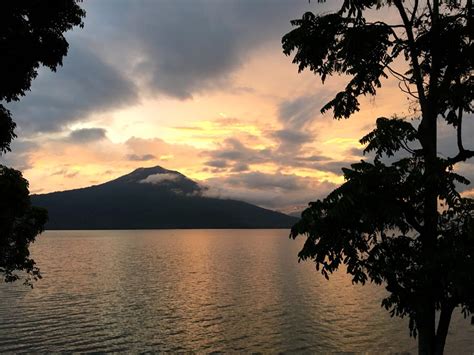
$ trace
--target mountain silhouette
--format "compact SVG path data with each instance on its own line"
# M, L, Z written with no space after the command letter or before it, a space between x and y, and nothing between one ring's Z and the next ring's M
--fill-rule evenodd
M35 206L47 208L49 213L49 220L45 229L160 229L203 228L290 228L298 219L278 212L266 209L241 201L209 197L205 195L206 189L177 171L168 170L158 166L149 168L139 168L128 174L106 183L84 188L31 196L32 202Z

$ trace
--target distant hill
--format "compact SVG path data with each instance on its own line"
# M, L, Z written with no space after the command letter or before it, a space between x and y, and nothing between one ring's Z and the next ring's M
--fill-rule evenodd
M80 189L30 196L34 205L47 208L49 212L49 221L45 228L50 229L163 229L200 228L288 228L296 222L296 218L240 201L207 197L203 195L204 191L200 185L180 173L157 166L150 168L140 168L128 174L103 184Z

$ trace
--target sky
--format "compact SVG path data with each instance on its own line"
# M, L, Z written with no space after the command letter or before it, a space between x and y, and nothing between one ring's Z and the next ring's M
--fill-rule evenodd
M345 86L347 77L329 78L324 84L310 72L299 73L291 58L282 54L281 37L291 30L290 20L300 17L305 11L326 12L336 8L339 1L331 1L324 4L305 0L95 0L86 0L81 4L87 11L84 28L68 32L69 52L62 66L54 73L42 67L29 93L18 102L9 105L18 126L12 153L0 157L0 162L21 170L30 183L31 193L44 193L88 186L105 182L130 172L139 167L159 166L180 172L207 187L216 197L241 199L264 207L290 212L326 195L344 181L341 168L364 159L359 139L374 127L375 118L410 115L408 101L393 78L385 80L376 97L362 97L360 111L347 120L333 120L331 113L321 114L320 108ZM455 131L440 124L439 154L444 157L455 153ZM459 171L474 181L473 163L460 165ZM465 137L474 136L474 126L471 118L465 126ZM464 188L464 194L474 195L473 186ZM383 19L394 16L388 12L376 14ZM465 145L469 148L469 139L465 138Z

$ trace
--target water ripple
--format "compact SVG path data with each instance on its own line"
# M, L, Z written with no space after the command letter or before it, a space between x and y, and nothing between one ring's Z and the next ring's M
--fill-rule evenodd
M335 274L329 283L316 272L310 263L298 263L296 256L301 244L287 239L287 230L235 230L191 231L70 231L46 232L33 247L33 255L43 272L44 277L32 291L20 285L0 285L0 352L181 352L296 352L300 353L329 352L415 352L417 344L408 336L406 321L391 318L379 305L385 290L369 285L365 287L354 286L344 273ZM474 328L457 313L448 339L447 353L474 353Z

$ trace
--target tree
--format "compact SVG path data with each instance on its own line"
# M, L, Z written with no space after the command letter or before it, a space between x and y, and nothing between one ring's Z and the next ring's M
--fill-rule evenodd
M9 0L0 2L0 78L0 102L17 101L26 94L41 65L49 68L54 71L62 64L62 58L67 54L68 43L63 34L75 26L82 26L85 12L78 4L79 0ZM40 277L39 269L35 266L35 262L29 257L29 246L38 234L42 232L47 219L47 214L45 210L31 206L27 182L18 171L0 165L0 271L5 282L11 282L19 279L18 271L24 273L25 283L29 284ZM0 103L0 156L11 151L11 142L16 136L14 131L16 126L9 111Z
M1 251L0 270L4 277L5 282L12 282L18 280L20 277L16 271L22 271L26 273L25 282L31 285L31 282L41 277L39 271L34 262L30 257L29 248L30 243L34 241L37 234L42 232L47 219L47 213L44 209L31 206L28 189L28 182L22 177L20 172L0 165L0 194L2 198L0 201L0 233L1 237L0 242Z
M413 111L412 124L406 117L378 118L374 130L361 139L361 143L366 145L364 152L374 152L374 162L362 161L343 171L346 182L322 200L310 203L299 222L292 228L291 237L306 235L305 245L298 255L301 260L311 259L326 278L343 263L355 283L373 282L385 285L389 295L381 303L393 316L410 317L410 335L418 336L419 354L442 354L453 310L460 306L466 317L474 308L474 200L461 196L456 189L458 184L468 184L467 179L455 173L456 165L474 157L474 151L466 149L462 140L463 118L472 119L474 94L472 1L447 0L408 1L398 0L344 0L339 11L321 15L306 12L302 18L291 22L295 28L282 38L284 54L295 53L293 61L301 71L307 68L325 80L328 75L343 74L349 78L347 86L322 108L322 113L332 109L335 119L348 118L359 109L359 96L375 94L389 74L399 80L399 87L408 96ZM458 153L448 159L437 155L437 119L442 119L456 130ZM367 19L368 10L379 10L389 7L397 13L399 23ZM435 317L437 310L440 314L437 329ZM390 164L386 157L397 160ZM400 61L406 66L400 69Z

